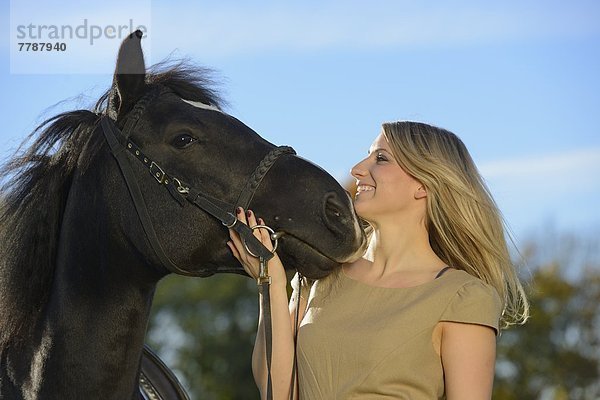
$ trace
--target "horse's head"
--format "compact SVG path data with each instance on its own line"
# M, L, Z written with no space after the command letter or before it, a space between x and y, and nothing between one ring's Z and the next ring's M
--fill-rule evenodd
M209 196L231 212L239 205L250 208L280 235L278 252L287 268L296 268L307 277L318 278L327 275L334 267L359 255L365 243L365 238L348 194L327 172L294 154L282 154L258 182L248 184L249 179L263 158L275 147L237 119L223 112L215 95L195 76L177 69L158 74L146 74L139 32L125 39L119 53L109 105L109 113L127 137L140 148L141 152L172 177L176 177L191 188ZM192 275L206 276L219 272L243 273L243 269L233 257L226 245L228 233L220 221L186 201L178 202L170 192L147 172L144 165L129 155L158 239L166 254L179 268ZM139 237L139 221L131 212L121 215L125 237L143 253L147 252L149 263L159 264L156 257L151 254L144 238ZM112 195L120 205L131 201L128 192L115 190Z

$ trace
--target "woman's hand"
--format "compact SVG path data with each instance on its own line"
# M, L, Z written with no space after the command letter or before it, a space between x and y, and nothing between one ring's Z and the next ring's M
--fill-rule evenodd
M237 232L229 228L229 231L231 240L227 242L228 247L230 248L235 258L240 262L244 269L251 277L256 279L259 274L259 259L249 254ZM284 268L277 254L275 252L274 255L268 263L268 270L271 277L272 284L287 284L287 278L285 274ZM264 221L260 218L257 219L253 212L249 209L246 213L241 207L236 208L236 217L242 223L246 224L250 227L257 225L264 225ZM269 231L265 229L254 229L252 234L269 250L273 251L273 244L272 244Z

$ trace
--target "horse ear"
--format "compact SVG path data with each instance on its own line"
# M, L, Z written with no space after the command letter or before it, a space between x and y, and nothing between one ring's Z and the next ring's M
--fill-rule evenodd
M144 92L145 86L145 66L143 54L141 46L142 31L138 30L129 35L122 43L119 50L113 82L113 92L110 99L110 107L116 114L116 120L120 119L129 112Z

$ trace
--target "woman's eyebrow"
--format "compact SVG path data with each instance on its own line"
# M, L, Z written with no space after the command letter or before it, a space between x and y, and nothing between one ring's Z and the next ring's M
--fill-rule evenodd
M374 152L384 152L389 154L391 153L387 150L382 148L377 148L373 150L369 150L368 153L369 154L373 153Z

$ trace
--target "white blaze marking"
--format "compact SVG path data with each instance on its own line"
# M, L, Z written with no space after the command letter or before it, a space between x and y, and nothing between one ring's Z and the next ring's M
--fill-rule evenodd
M197 108L220 112L222 113L222 111L214 105L202 103L203 102L193 101L187 100L182 98L181 100Z

